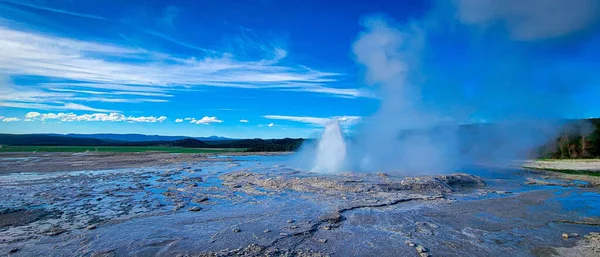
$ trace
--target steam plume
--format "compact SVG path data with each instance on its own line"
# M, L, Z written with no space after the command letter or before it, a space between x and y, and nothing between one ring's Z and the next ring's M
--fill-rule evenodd
M381 170L420 174L446 172L477 161L501 161L517 158L556 135L559 125L558 120L578 111L572 96L593 91L592 79L584 54L600 50L593 40L598 34L595 30L598 21L600 4L593 0L535 0L526 2L514 0L456 0L451 2L440 1L420 19L401 24L386 16L367 16L361 22L363 28L352 48L357 64L363 67L366 82L376 88L382 101L379 110L362 124L354 142L348 146L348 167L356 170L375 171ZM458 124L488 121L498 123L483 130L458 130Z

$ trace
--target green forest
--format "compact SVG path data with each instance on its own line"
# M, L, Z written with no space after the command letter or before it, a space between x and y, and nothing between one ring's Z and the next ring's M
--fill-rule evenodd
M556 139L543 146L538 149L538 158L559 159L572 159L595 158L600 158L600 119L585 119L565 125L559 134Z

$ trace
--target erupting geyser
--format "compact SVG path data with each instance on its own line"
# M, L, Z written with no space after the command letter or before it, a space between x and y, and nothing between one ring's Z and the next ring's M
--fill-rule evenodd
M333 173L341 171L342 168L345 162L347 148L340 128L337 119L327 124L318 144L316 154L315 162L312 171L314 172Z

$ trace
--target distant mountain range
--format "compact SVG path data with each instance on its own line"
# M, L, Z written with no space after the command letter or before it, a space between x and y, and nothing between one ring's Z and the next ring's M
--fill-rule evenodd
M202 141L220 141L235 140L235 139L217 136L201 137L172 136L153 135L135 134L122 134L102 133L100 134L47 134L45 135L59 136L63 136L75 138L85 138L90 139L111 140L117 141L138 142L146 142L169 141L173 141L185 139L190 138L196 139Z
M234 139L216 136L195 138L179 136L165 136L134 134L70 134L66 135L56 134L0 134L0 145L19 146L161 146L195 148L245 148L248 152L271 151L293 151L299 148L305 140L300 138L296 139L287 138L281 139Z

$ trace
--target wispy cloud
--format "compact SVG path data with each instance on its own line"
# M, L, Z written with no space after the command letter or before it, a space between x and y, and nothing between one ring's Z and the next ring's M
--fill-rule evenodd
M161 102L169 102L165 99L153 98L126 98L118 96L131 94L152 97L156 95L160 95L165 97L170 96L162 93L117 91L113 92L104 92L80 90L62 89L53 88L48 90L43 90L43 87L33 88L30 86L16 86L7 79L0 76L0 107L6 107L27 109L48 110L57 110L66 111L73 110L103 112L120 112L118 111L91 107L87 105L73 102L96 102L119 103Z
M267 127L272 127L276 124L273 123L271 123L267 125L269 126Z
M15 117L10 117L12 118L2 118L2 121L5 122L13 122L20 121L20 119Z
M245 119L242 119L238 121L241 123L248 123L249 121Z
M103 42L91 42L40 33L22 31L0 25L0 49L0 70L9 76L24 75L38 76L71 81L80 81L76 83L46 83L37 85L55 92L69 92L79 94L94 94L82 88L97 88L114 95L124 95L123 91L136 92L129 95L141 95L145 93L157 93L149 96L161 98L169 95L164 93L180 87L201 87L206 86L310 92L341 97L373 97L366 91L361 89L333 87L328 84L336 83L342 74L331 72L324 72L297 65L283 65L278 62L288 54L285 50L274 46L270 46L261 48L263 58L248 60L226 52L207 54L199 58L195 57L181 58L165 53L151 51L146 49L115 45ZM94 100L106 100L101 97Z
M48 88L48 90L58 92L62 92L77 93L95 95L120 95L118 96L125 95L141 96L160 97L173 97L173 95L171 94L160 93L144 92L139 92L117 91L104 91L82 90L67 89L55 88Z
M48 113L30 112L25 115L25 120L30 121L40 120L41 121L56 121L65 122L88 121L122 122L141 123L161 123L168 119L166 116L141 116L137 117L133 116L126 116L122 114L118 113L100 113L84 114L78 115L74 113Z
M262 117L269 119L280 120L284 120L304 123L319 126L323 126L332 121L337 120L340 124L345 125L351 125L356 123L361 120L361 116L337 116L326 118L319 117L299 116L295 116L273 115L265 115Z
M47 110L64 110L83 111L106 112L119 112L121 111L103 109L97 108L93 108L85 105L70 103L47 104L41 103L17 102L10 102L0 101L0 107L6 107L26 109Z
M183 123L184 121L184 119L176 119L175 122L178 123Z
M21 1L5 0L5 3L11 4L11 5L45 11L62 14L66 15L79 17L83 18L87 18L99 20L107 20L106 18L94 15L87 14L69 11L56 8L53 8L48 6L38 5L25 1Z
M185 118L184 120L188 121L193 124L203 124L207 125L211 123L222 123L223 121L214 116L210 117L208 116L204 116L204 117L200 119L192 118Z
M186 48L199 51L203 53L214 53L214 51L209 50L183 41L181 40L176 39L163 33L147 29L142 31L144 32L144 33L169 42Z

